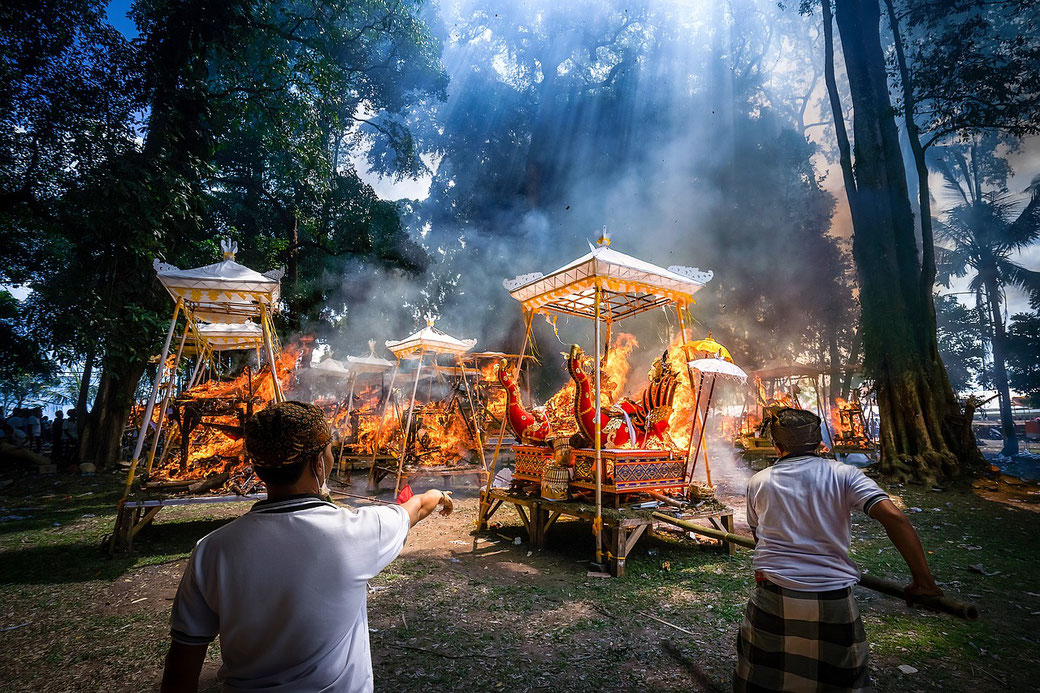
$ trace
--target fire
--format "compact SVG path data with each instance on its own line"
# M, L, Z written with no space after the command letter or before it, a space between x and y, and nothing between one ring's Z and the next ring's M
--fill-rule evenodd
M839 397L836 401L836 406L832 407L829 413L829 417L835 446L866 448L872 445L862 407L857 398L849 401Z
M228 381L210 380L181 393L171 407L181 419L170 422L161 452L156 459L147 483L170 487L180 487L176 482L185 482L183 486L195 492L208 491L249 493L259 484L246 462L240 429L246 415L261 409L274 400L274 388L269 367L265 366L255 373L247 367L236 379ZM285 348L275 360L276 373L283 392L291 388L292 376L301 352L300 344L294 343ZM182 426L189 427L186 441ZM187 444L187 456L182 448Z

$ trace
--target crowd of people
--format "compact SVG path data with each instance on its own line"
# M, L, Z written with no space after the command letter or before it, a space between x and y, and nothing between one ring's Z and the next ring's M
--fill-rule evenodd
M23 462L34 464L53 464L60 466L77 462L79 434L75 409L69 409L66 413L57 409L53 418L43 414L43 406L14 408L7 417L0 411L0 458L5 464Z

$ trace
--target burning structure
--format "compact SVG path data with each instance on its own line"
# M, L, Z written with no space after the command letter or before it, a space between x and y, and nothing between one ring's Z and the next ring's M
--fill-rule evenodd
M229 489L243 482L251 488L238 434L245 416L270 401L282 401L287 373L295 364L298 353L287 349L280 357L271 317L279 300L281 270L260 274L234 261L237 245L223 240L224 261L202 267L185 270L155 260L157 278L176 303L157 366L155 380L143 412L110 545L112 549L129 546L135 534L149 523L168 500L157 498L131 501L131 493L179 489L194 492ZM249 368L232 382L221 382L215 376L217 355L224 351L255 351L259 372ZM183 358L193 356L197 360L183 392L176 398L177 374ZM139 485L134 484L146 442L149 446ZM170 459L175 437L179 439L177 459ZM179 326L180 333L175 352L170 351ZM165 443L156 466L161 440Z
M434 327L434 318L427 317L427 326L402 340L385 342L387 348L398 359L391 376L390 395L386 399L371 442L370 485L375 486L389 474L395 474L395 496L405 475L422 467L425 472L435 471L439 474L458 473L471 473L478 469L486 472L483 439L470 380L470 372L463 357L475 344L477 340L459 340ZM392 400L393 386L399 374L411 376L411 395L406 405ZM396 450L396 464L380 463L379 451ZM426 364L427 398L419 404L419 386ZM468 462L468 452L475 450L479 459L479 468ZM450 357L456 366L446 366L438 362L438 357ZM403 369L405 362L413 362L414 372L405 374ZM440 385L441 397L433 397L434 385ZM389 412L394 403L393 415Z
M693 301L693 295L711 279L713 273L676 265L665 269L611 249L605 232L589 253L547 275L533 272L503 283L512 297L521 303L525 321L525 337L515 372L499 375L510 396L508 418L520 443L514 447L517 477L521 482L540 480L544 497L562 498L571 493L594 493L595 513L592 518L597 560L602 564L604 544L610 544L609 554L623 561L628 546L635 541L621 525L605 534L602 508L605 493L617 507L625 495L638 492L685 491L690 487L693 463L671 434L680 377L685 376L686 398L692 397L693 374L684 348L669 349L653 364L647 385L636 399L617 400L628 374L613 372L605 379L604 364L609 364L609 333L614 323L653 309L674 305L680 325L680 347L686 343L684 312ZM572 346L567 361L573 387L564 389L551 399L544 411L527 410L508 386L516 381L530 343L532 320L536 314L565 315L593 320L594 348L590 365L579 346ZM491 486L498 455L496 448L477 524L483 524L503 501L514 502L519 510L521 502ZM704 422L695 410L686 422L690 427L686 447ZM574 432L565 420L557 431L552 424L566 418L561 414L569 407L578 430ZM541 532L547 528L543 522L535 527ZM623 340L632 349L635 339ZM605 325L608 334L604 341L601 331Z

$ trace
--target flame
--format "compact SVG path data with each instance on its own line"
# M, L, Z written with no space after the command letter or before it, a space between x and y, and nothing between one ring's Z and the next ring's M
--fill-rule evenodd
M848 401L839 397L836 401L836 405L830 409L829 416L834 444L851 447L870 447L872 443L866 427L866 422L862 406L858 400Z
M184 391L176 398L180 403L190 399L212 402L225 400L211 415L202 410L204 421L191 430L187 441L178 440L182 433L173 422L166 430L176 433L167 438L171 453L157 460L148 481L202 481L218 474L210 491L225 493L235 490L247 493L259 484L245 460L243 439L231 431L239 426L249 404L253 412L259 411L274 400L274 385L267 364L254 373L247 369L231 381L211 380ZM274 360L279 382L284 392L291 389L293 373L302 350L300 343L294 342L286 347ZM187 462L182 468L180 447L187 444L188 448ZM143 412L136 409L131 415L139 419ZM229 427L227 429L207 426L206 423Z

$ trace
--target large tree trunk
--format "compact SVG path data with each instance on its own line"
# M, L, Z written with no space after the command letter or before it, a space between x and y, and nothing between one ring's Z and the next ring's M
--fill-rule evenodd
M132 363L113 363L107 359L102 362L102 374L97 394L80 441L80 462L92 462L100 470L119 462L124 428L127 422L139 380L144 372L145 364L140 362Z
M1001 430L1005 440L1000 454L1007 456L1019 455L1019 447L1011 405L1009 383L1005 359L1006 334L1001 307L1000 288L995 271L987 271L985 281L986 292L988 300L992 333L991 345L993 358L993 384L999 396L999 406L1001 422Z
M853 102L854 166L854 191L848 192L854 227L853 252L861 290L862 330L865 369L875 382L881 418L881 471L891 477L928 483L961 473L965 468L981 463L981 456L970 440L970 424L956 399L938 354L931 293L921 292L922 270L916 243L915 226L891 101L880 35L880 12L878 0L836 0L836 15Z

